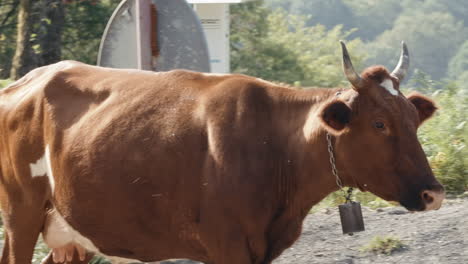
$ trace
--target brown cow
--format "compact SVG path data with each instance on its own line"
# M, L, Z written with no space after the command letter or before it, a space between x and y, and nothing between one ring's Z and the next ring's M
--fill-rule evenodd
M418 94L406 97L399 91L399 84L408 69L408 55L405 46L397 70L390 73L382 66L369 67L360 75L355 73L343 43L344 69L353 89L293 89L243 75L214 75L178 70L162 73L102 68L68 61L36 69L0 93L0 200L5 229L5 244L0 264L30 263L38 234L42 234L47 245L54 250L45 262L83 262L85 255L95 252L124 259L144 261L155 261L173 258L187 258L215 264L269 264L300 236L302 222L311 207L337 188L329 161L326 133L332 134L337 166L343 183L375 194L387 200L397 201L410 210L419 211L439 208L444 196L443 188L434 177L416 135L417 127L437 109L430 100Z

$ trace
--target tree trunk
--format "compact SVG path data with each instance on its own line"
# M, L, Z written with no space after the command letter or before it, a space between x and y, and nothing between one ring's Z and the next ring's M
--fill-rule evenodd
M31 47L30 39L32 24L31 11L32 7L32 0L20 0L20 6L18 16L18 21L16 46L16 50L15 54L13 58L12 66L10 74L10 78L15 80L19 78L35 67L33 53Z
M5 79L9 78L12 60L14 54L16 39L16 25L18 9L19 5L19 0L13 0L7 2L0 0L0 79Z
M39 66L46 65L57 62L61 59L61 37L65 20L63 0L43 0L41 4L41 9L43 13L41 15L41 27L45 30L41 32L39 42L41 47L41 51L40 57Z

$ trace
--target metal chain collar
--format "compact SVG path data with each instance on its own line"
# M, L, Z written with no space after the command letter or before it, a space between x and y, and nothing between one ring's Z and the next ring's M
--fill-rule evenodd
M328 149L329 155L329 159L331 167L332 173L335 177L336 179L336 183L343 195L346 200L346 202L351 202L351 197L353 190L353 188L348 188L347 193L344 189L344 187L340 177L339 176L338 171L336 167L336 159L335 159L333 147L331 138L332 136L327 132L326 136Z

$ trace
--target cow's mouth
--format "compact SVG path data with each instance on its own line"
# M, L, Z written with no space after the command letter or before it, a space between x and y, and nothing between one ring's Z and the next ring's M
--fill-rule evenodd
M421 201L403 200L398 202L409 211L411 212L424 211L426 208L425 204Z
M400 201L400 204L410 211L424 211L437 210L441 207L442 203L445 198L445 192L442 188L436 191L432 190L425 190L420 193L420 195L415 197L411 199L404 199Z

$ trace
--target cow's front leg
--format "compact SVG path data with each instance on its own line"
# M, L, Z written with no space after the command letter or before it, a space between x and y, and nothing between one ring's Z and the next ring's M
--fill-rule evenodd
M32 260L35 245L42 227L44 219L44 209L40 203L33 205L26 203L22 205L19 203L14 203L8 212L3 212L3 219L5 223L4 230L5 236L5 240L2 257L0 261L1 264L30 264Z
M269 232L268 237L268 246L267 253L264 260L261 264L270 264L275 259L280 256L283 251L288 248L292 246L294 242L298 239L301 233L302 229L302 217L300 218L289 219L286 215L284 215L273 223Z
M215 232L210 232L210 237L203 242L209 249L209 254L213 264L263 264L266 246L264 238L259 238L249 237L248 232L234 221L228 218L225 218L217 223Z
M256 259L252 257L245 243L238 243L241 241L236 241L230 240L230 245L224 247L218 252L217 252L213 259L214 259L213 263L218 264L259 264Z

